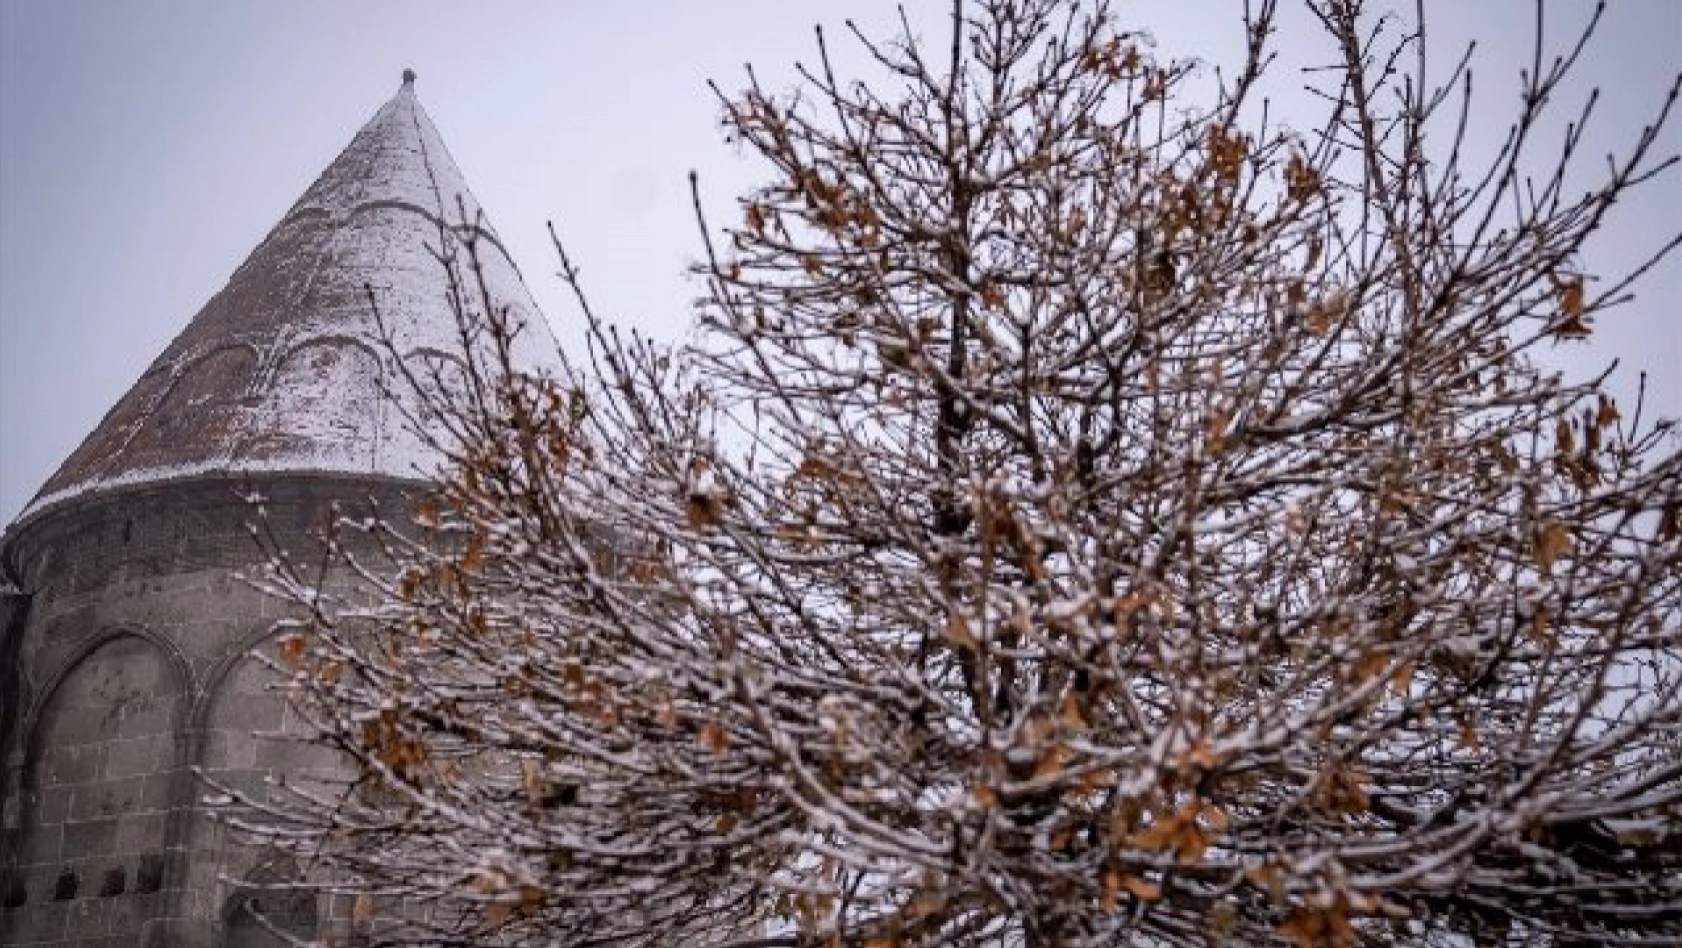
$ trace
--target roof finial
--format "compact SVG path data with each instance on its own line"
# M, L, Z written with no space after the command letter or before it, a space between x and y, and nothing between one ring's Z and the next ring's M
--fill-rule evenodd
M415 82L416 74L412 68L406 68L403 72L402 77L404 86L412 85Z

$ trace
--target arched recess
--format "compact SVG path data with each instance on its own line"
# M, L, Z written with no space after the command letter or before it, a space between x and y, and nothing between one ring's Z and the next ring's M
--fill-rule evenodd
M48 718L54 706L74 699L74 692L67 691L73 679L82 688L83 681L74 677L106 672L103 684L94 687L105 692L121 691L123 683L137 684L148 675L137 667L125 675L119 666L121 656L111 654L120 642L125 651L155 652L161 665L159 671L167 681L166 693L171 697L169 733L173 739L188 710L186 698L198 691L190 663L179 647L168 637L142 626L124 625L105 628L84 637L69 650L55 669L42 678L42 686L23 717L21 728L26 740L26 769L40 765L45 748L54 738ZM153 706L142 700L131 701L101 720L102 726L123 727L124 718L131 729L148 729L155 723L152 716L141 718L137 709Z
M411 213L421 217L434 229L448 234L459 241L478 240L493 246L504 261L511 267L516 267L512 257L504 246L499 236L484 220L480 209L470 206L467 211L468 222L460 222L461 213L452 207L446 218L422 206L411 202L393 199L376 199L359 203L349 211L348 218L353 219L362 215L387 210Z
M414 347L402 354L402 383L406 386L410 401L414 402L419 422L426 423L436 420L439 411L444 410L470 390L468 365L462 354L428 346Z
M351 336L336 334L307 339L287 350L277 361L265 384L261 402L255 407L250 435L235 448L234 461L264 461L304 452L311 465L337 470L370 470L380 427L383 396L380 388L381 368L378 352L364 341Z
M64 910L58 903L150 895L173 886L172 852L180 829L179 817L189 792L185 745L180 739L193 682L189 664L170 639L143 628L123 627L102 630L82 640L50 676L24 721L25 753L22 775L23 835L11 857L24 899L13 911L27 930L30 916ZM143 917L165 917L171 912L166 900L152 898L135 910Z
M245 427L240 400L258 370L258 351L248 343L231 343L196 354L180 365L170 386L124 448L125 467L137 468L168 465L189 458L200 461L219 452L217 447L227 443Z
M243 883L233 888L222 900L219 921L222 928L219 948L281 948L315 938L319 931L319 910L317 894L299 885L304 879L294 859L284 854L266 851L243 877Z
M286 792L277 783L295 786L335 774L341 765L330 750L307 743L308 732L277 688L277 673L253 655L276 633L267 628L236 643L210 668L190 720L197 742L195 763L206 793L222 790L266 801ZM223 948L254 948L287 943L269 934L270 924L301 940L318 935L317 896L312 892L275 886L301 880L297 867L283 854L249 845L220 820L202 809L194 814L190 842L194 850L218 853L217 861L195 869L191 882L197 891L211 894L220 908L221 941Z

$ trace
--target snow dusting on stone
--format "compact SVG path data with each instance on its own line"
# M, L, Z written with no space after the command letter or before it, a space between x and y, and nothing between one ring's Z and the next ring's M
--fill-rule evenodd
M407 420L424 414L397 360L422 379L460 355L462 345L438 251L456 253L467 274L465 237L475 233L487 288L525 326L517 355L524 368L553 368L558 362L554 339L499 239L486 221L408 80L360 132L39 492L23 515L24 519L68 498L119 487L217 473L284 471L425 478L441 460ZM370 289L390 339L384 341L369 300Z

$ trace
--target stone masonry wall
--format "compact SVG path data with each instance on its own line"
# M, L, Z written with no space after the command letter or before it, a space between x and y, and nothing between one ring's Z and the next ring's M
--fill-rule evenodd
M240 495L252 485L213 477L116 493L45 511L9 531L0 556L27 612L0 636L0 655L15 654L17 661L0 667L0 690L14 709L0 724L0 945L36 948L251 948L279 943L243 911L250 902L294 934L311 938L344 928L342 907L298 893L263 892L263 885L297 878L297 866L239 847L196 806L207 790L192 767L241 788L258 789L268 776L330 769L334 762L319 750L285 739L302 731L281 697L267 689L266 670L246 656L280 615L280 604L252 589L236 574L257 568L264 555L246 527L255 511ZM402 510L404 484L317 476L277 479L256 485L265 494L272 538L299 560L321 555L314 539L336 499L353 511L377 494L385 510Z

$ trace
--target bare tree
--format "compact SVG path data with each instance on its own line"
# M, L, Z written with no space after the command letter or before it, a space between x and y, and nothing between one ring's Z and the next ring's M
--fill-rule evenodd
M416 539L373 520L401 569L353 562L374 598L346 599L281 566L270 581L308 614L279 650L296 701L354 764L343 787L298 788L236 816L253 834L324 861L335 884L368 896L424 900L392 937L429 943L837 945L1655 945L1682 937L1682 457L1666 423L1538 365L1534 353L1583 338L1652 262L1590 282L1580 261L1608 209L1673 165L1650 149L1680 90L1672 80L1650 127L1579 197L1567 190L1588 108L1567 127L1563 151L1538 131L1582 45L1532 64L1510 135L1486 165L1463 153L1466 71L1427 84L1422 41L1347 0L1309 0L1330 63L1313 74L1325 119L1302 132L1272 126L1255 90L1269 62L1275 3L1247 5L1248 54L1207 102L1189 92L1189 69L1118 26L1103 1L957 0L946 39L854 37L887 80L869 85L838 76L826 46L792 93L751 85L726 101L725 129L772 169L699 269L706 286L696 344L673 353L590 318L594 360L576 379L473 384L448 410L454 464ZM1538 145L1559 158L1529 175Z

